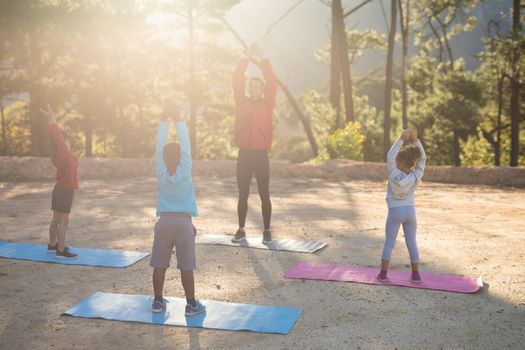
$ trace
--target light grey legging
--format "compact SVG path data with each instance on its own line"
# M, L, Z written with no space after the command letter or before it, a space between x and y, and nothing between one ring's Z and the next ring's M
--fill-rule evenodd
M403 206L401 207L389 208L385 229L386 237L382 254L382 259L385 260L390 261L393 248L394 248L400 225L402 224L406 243L409 252L411 263L419 263L419 257L416 239L417 224L415 206Z

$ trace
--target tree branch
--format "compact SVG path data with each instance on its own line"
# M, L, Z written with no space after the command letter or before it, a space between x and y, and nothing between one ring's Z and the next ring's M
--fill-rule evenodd
M345 13L344 12L343 18L345 18L352 14L358 10L365 5L372 1L373 0L365 0L360 4L356 6L350 10Z

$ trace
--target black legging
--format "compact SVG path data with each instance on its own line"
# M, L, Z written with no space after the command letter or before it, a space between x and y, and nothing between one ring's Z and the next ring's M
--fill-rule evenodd
M262 211L264 226L264 230L269 230L270 226L272 207L270 199L269 186L270 171L268 154L267 150L253 150L239 149L237 164L237 183L239 192L238 207L238 213L239 227L244 227L248 208L248 200L252 175L255 174L258 190L262 205Z

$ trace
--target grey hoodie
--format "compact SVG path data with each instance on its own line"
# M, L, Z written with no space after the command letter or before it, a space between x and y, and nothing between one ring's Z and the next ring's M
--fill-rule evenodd
M403 144L403 140L397 139L395 143L392 146L387 156L388 176L388 183L386 200L389 208L405 206L414 206L414 193L423 175L426 162L426 155L423 147L418 138L416 145L421 151L421 159L417 161L414 169L408 174L397 168L396 161L396 157Z

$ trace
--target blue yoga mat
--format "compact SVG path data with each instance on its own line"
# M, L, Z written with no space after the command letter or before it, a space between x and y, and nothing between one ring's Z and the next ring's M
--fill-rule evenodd
M70 247L71 252L78 254L77 258L72 260L55 258L55 253L47 253L47 245L42 244L22 243L18 243L6 241L0 241L0 257L5 258L26 260L64 264L67 265L82 265L121 268L127 267L146 257L149 253L130 251Z
M206 307L206 312L189 318L184 315L186 300L181 298L167 297L168 303L165 311L160 313L151 312L152 296L119 294L98 292L83 300L68 310L64 314L76 317L91 318L99 318L111 320L127 321L153 324L229 330L243 330L264 333L288 334L302 313L302 309L293 307L265 306L232 303L209 300L200 300Z

